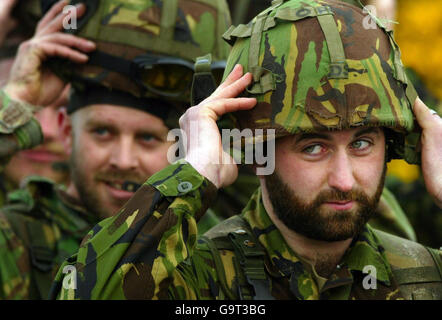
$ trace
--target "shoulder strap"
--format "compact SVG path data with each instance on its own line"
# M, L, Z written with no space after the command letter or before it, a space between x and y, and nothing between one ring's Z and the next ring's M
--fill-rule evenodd
M19 213L28 210L27 206L18 204L6 207L6 214L7 218L10 223L12 228L19 238L22 240L29 252L29 255L31 267L31 283L34 282L36 289L31 289L30 296L31 300L36 293L39 297L41 299L46 299L52 282L52 271L54 267L55 254L54 249L50 246L46 240L46 236L41 222L31 217L26 217Z
M394 277L402 294L406 299L415 300L437 300L442 299L442 264L441 251L429 248L415 242L400 238L378 230L374 230L376 235L385 249L385 254L391 266Z
M254 236L247 222L240 216L235 216L224 221L220 224L213 228L203 236L204 241L206 242L214 258L221 286L225 290L228 297L231 298L235 296L228 288L225 277L225 270L219 255L219 250L224 249L233 251L236 259L235 264L235 269L238 279L238 295L241 300L268 300L273 299L270 292L269 280L265 271L264 261L266 254L265 250Z

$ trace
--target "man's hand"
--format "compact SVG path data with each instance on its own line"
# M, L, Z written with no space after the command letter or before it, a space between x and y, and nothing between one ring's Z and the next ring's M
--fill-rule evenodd
M48 69L44 67L43 62L50 57L60 57L65 58L77 63L86 63L89 57L83 52L89 52L95 50L95 44L92 42L73 35L67 34L62 32L64 20L69 13L63 14L62 11L67 2L64 0L55 4L41 20L38 25L34 37L20 45L16 59L12 68L9 80L5 88L5 90L11 98L39 106L45 106L49 105L57 99L65 87L65 83ZM83 3L77 6L77 16L79 17L85 13L86 8Z
M238 172L237 166L232 158L223 151L221 137L216 122L220 116L226 113L250 109L256 105L256 98L236 98L251 82L253 76L249 73L243 76L243 70L241 65L237 65L226 79L216 90L212 95L198 105L191 108L180 118L180 127L185 132L187 139L187 149L185 160L191 164L199 173L207 178L218 188L228 186L236 180Z
M11 17L12 10L17 2L17 0L1 0L0 3L0 46L2 46L5 39L9 32L13 30L17 25L17 21Z
M441 118L424 104L418 97L417 97L413 110L418 122L422 129L421 143L422 145L422 154L421 165L424 179L427 190L434 199L439 207L442 208L442 118Z

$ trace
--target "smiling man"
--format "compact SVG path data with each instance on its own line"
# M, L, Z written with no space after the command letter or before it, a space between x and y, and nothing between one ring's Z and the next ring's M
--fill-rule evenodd
M150 1L104 1L76 5L79 28L73 35L63 31L63 24L72 11L62 12L68 1L58 1L39 22L35 35L20 46L9 80L0 93L0 157L2 166L17 152L37 145L42 142L41 124L35 116L38 106L49 105L59 97L68 80L72 87L66 111L59 114L60 136L69 155L72 179L66 188L45 179L32 179L21 189L11 194L10 204L0 209L0 299L46 299L54 275L62 261L77 251L81 240L97 222L116 213L147 178L169 164L167 152L173 141L167 141L169 129L178 125L178 118L188 106L195 57L211 52L214 62L227 58L228 44L209 40L225 31L231 16L223 0L205 1L165 1L154 3ZM96 21L100 21L100 37L96 33ZM222 73L225 62L215 65ZM112 39L105 38L108 31Z
M75 270L76 278L59 271L51 293L62 299L395 299L442 299L441 252L373 229L366 222L373 214L383 186L386 160L404 156L408 161L421 160L428 192L438 205L442 207L441 150L442 120L431 112L416 96L404 75L398 49L381 24L375 29L363 29L364 12L355 6L336 1L276 1L249 24L230 29L223 37L234 44L226 68L227 78L209 98L187 110L179 124L190 139L186 157L149 178L121 210L117 216L99 223L86 237L77 254L68 259L63 266ZM253 195L241 215L224 221L197 239L197 221L211 204L219 188L233 183L239 173L234 161L219 161L229 157L222 148L221 136L216 121L223 115L234 119L235 127L256 129L254 142L275 138L275 172L269 176L259 176L261 187ZM414 129L413 111L423 131L419 156L410 135ZM197 129L198 135L188 136Z

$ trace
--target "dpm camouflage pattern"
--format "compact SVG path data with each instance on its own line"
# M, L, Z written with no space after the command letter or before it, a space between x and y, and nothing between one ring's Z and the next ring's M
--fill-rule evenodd
M57 186L43 177L28 177L24 188L8 193L8 204L0 209L0 300L47 299L51 283L55 273L64 260L77 251L81 240L99 219L94 215L86 211L79 202L69 197L61 186Z
M380 21L364 13L361 8L338 1L293 0L289 1L274 1L273 6L261 13L248 24L230 28L223 37L233 46L224 76L228 75L236 64L241 64L246 72L253 73L253 84L246 90L245 95L257 98L258 102L253 109L229 115L235 127L243 128L276 129L276 137L298 133L322 130L338 130L361 126L378 126L387 127L401 133L390 150L394 158L406 157L410 162L415 161L404 146L404 134L412 132L415 126L411 107L416 97L414 89L408 81L401 61L399 49L392 35L379 26L375 29L365 28L367 18L375 19L380 26ZM261 137L257 134L255 138L259 141Z
M136 193L116 216L102 221L94 227L84 239L77 254L70 257L61 267L51 290L51 298L68 299L239 299L237 287L243 283L242 274L238 271L237 260L230 243L223 240L217 260L208 244L197 239L197 222L214 199L216 188L190 165L182 161L168 167L151 177ZM264 249L264 255L260 257L261 271L265 271L271 282L271 292L266 292L269 298L284 299L402 299L411 297L402 295L398 287L402 283L394 278L389 256L394 262L394 269L408 268L421 265L420 256L425 257L424 267L431 266L431 257L423 250L416 250L411 257L403 252L386 252L376 232L368 226L355 239L339 265L328 280L318 276L310 262L301 260L290 248L279 231L271 221L262 203L260 190L257 190L241 215ZM377 268L377 288L369 290L363 288L364 268L367 264ZM211 239L227 230L240 232L229 227L230 218L209 232ZM420 245L396 237L394 243L399 247L413 248ZM72 274L62 273L66 265L76 272L76 288L72 287ZM431 278L436 289L442 286L442 280ZM256 242L250 241L246 244L252 253ZM185 191L179 186L183 183L189 186ZM382 238L392 240L392 236L387 235Z
M98 0L85 1L88 10L85 16L78 20L78 30L66 30L93 41L97 44L97 52L103 52L114 57L121 58L130 61L146 53L183 59L193 63L197 57L211 53L213 61L223 60L227 58L230 48L220 37L231 24L230 12L225 0L208 1L200 0ZM143 92L133 78L105 67L90 64L78 65L65 62L53 66L53 70L70 80L75 79L80 81L74 84L82 88L81 80L130 93L135 96L153 96L148 92ZM190 90L184 101L190 102ZM74 4L84 1L74 0L70 4ZM190 85L192 79L188 79ZM183 81L182 78L175 81Z

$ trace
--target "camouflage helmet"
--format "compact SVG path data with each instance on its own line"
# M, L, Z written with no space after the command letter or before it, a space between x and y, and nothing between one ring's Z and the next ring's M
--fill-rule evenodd
M411 134L415 127L412 108L417 93L407 79L401 60L399 48L394 40L391 32L387 32L376 16L369 17L378 24L371 28L367 27L367 16L361 8L339 1L303 0L279 1L272 1L272 6L259 14L249 24L232 27L225 33L224 38L234 45L228 59L224 78L228 75L236 64L241 64L246 72L253 73L253 81L243 95L257 98L258 103L253 109L226 115L236 128L264 129L255 132L264 132L268 129L275 129L276 138L297 133L321 130L340 130L361 126L376 126L389 128L390 135L386 135L389 159L402 158L414 163L418 162L415 146L418 137ZM261 141L269 137L254 135L254 141Z
M81 2L86 4L87 8L85 15L78 19L77 25L65 31L92 40L97 44L97 50L91 54L88 63L84 65L77 65L64 61L59 61L52 65L55 72L64 77L80 90L89 85L98 85L128 93L140 98L157 97L165 97L169 100L189 102L195 58L210 53L215 65L220 69L219 82L224 71L225 62L230 49L221 37L230 24L230 15L226 0L71 0L72 5Z

